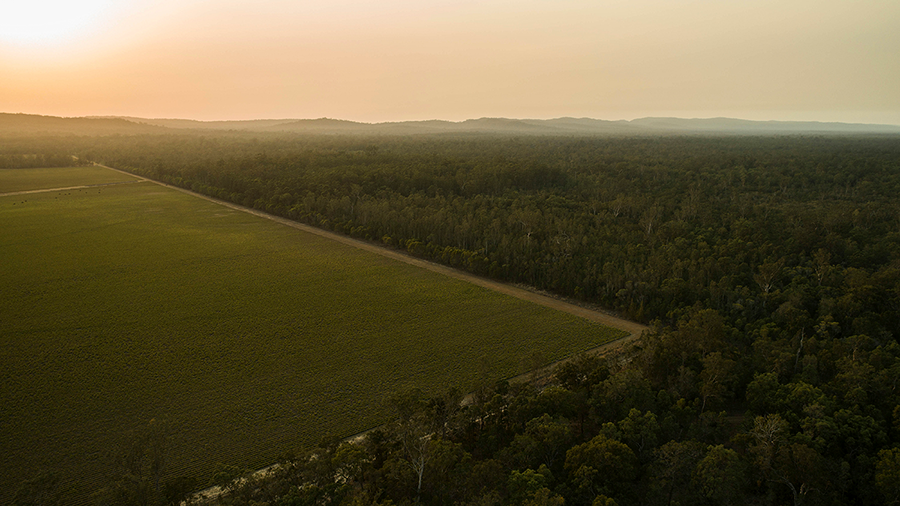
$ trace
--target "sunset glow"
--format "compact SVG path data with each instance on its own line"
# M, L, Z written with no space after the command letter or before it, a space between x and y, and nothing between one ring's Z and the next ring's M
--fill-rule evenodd
M0 40L4 46L24 46L61 44L97 29L105 16L110 12L114 3L110 0L87 0L75 1L32 0L23 2L9 2L0 11Z
M138 0L129 2L84 0L67 2L17 2L1 9L0 29L0 111L67 116L110 115L204 119L297 118L331 117L369 122L436 118L454 120L491 116L545 118L568 116L621 119L649 116L712 117L860 122L900 124L900 3L892 0L761 1L583 0L552 1L348 0L285 1Z

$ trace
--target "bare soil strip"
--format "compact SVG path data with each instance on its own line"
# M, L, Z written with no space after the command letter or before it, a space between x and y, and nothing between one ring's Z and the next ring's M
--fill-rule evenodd
M27 190L14 192L0 193L0 197L21 195L28 194L43 193L48 192L87 189L108 186L126 184L132 184L148 180L141 178L143 179L132 181L128 181L105 183L77 186L56 188L44 189Z
M581 317L591 321L629 332L628 336L603 345L591 351L601 353L621 346L640 336L644 331L649 330L647 326L627 320L593 309L581 306L508 284L487 279L432 262L410 256L402 252L279 217L257 210L210 197L188 190L138 176L124 171L97 164L99 166L169 188L236 210L274 221L287 226L403 262L508 295Z

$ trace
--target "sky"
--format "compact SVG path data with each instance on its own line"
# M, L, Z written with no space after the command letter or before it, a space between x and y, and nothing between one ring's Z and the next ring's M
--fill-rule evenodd
M455 121L484 117L530 118L583 117L613 120L653 116L706 117L900 124L900 0L189 0L27 0L0 5L0 112L69 116L109 115L207 120L307 118L327 117L368 122L440 119Z

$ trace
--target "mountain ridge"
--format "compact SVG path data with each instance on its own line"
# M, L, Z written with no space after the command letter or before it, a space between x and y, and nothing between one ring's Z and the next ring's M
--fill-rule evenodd
M144 118L125 116L56 117L18 113L0 113L0 133L102 135L156 133L173 133L191 131L273 132L319 134L398 135L454 133L467 134L538 135L773 135L800 134L900 134L900 125L805 121L762 121L720 117L708 118L645 117L632 120L605 120L589 118L564 117L549 119L525 119L486 117L469 119L457 122L436 119L428 120L369 123L323 117L314 119L271 119L206 121L171 118Z

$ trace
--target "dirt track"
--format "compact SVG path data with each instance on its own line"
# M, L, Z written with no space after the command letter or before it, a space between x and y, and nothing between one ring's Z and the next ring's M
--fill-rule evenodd
M140 181L124 181L120 182L102 183L98 184L77 186L45 189L26 190L13 192L0 193L0 197L51 192L58 191L62 191L86 189L90 189L108 186L126 184L132 184ZM142 181L149 181L145 179L141 178Z
M401 252L364 241L359 240L265 213L261 211L245 207L156 181L148 179L120 170L97 164L99 166L169 188L239 211L265 218L299 230L343 243L367 251L416 266L511 296L565 312L605 325L626 331L630 334L623 338L603 345L590 351L600 353L619 347L639 337L648 327L638 323L616 317L606 313L574 304L511 285L487 279L435 263L410 256Z

